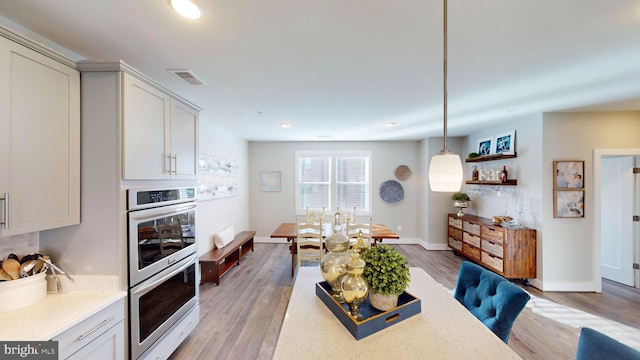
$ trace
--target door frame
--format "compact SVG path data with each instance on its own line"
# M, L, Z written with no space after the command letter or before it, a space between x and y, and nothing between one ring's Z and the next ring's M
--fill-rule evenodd
M594 229L593 258L593 282L596 286L596 292L602 292L602 277L601 264L602 260L601 241L601 208L602 204L601 197L601 179L602 173L601 168L602 158L612 156L640 156L640 149L593 149L593 172L594 212L595 217L593 225ZM634 261L638 262L638 246L634 245ZM638 274L635 272L634 277L636 285L638 284ZM637 211L640 209L634 209Z

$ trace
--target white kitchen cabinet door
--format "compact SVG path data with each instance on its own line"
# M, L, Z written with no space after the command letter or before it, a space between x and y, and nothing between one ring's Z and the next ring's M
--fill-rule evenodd
M0 237L32 232L80 223L80 80L78 71L48 57L0 36L0 134L0 197L4 198L1 221L7 223L0 226Z
M177 100L172 98L171 103L171 132L172 174L172 178L177 179L196 179L198 174L198 124L199 112Z
M124 167L123 178L133 180L167 179L171 177L170 168L171 164L170 139L170 98L168 94L127 73L123 73L123 121Z

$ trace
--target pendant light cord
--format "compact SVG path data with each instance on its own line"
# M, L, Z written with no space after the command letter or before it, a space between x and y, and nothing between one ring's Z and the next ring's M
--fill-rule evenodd
M443 153L448 153L447 146L447 112L448 114L447 105L447 26L447 0L443 0L444 4L443 9L444 16L443 17L443 78L443 118L444 129L443 132L444 138L444 142Z

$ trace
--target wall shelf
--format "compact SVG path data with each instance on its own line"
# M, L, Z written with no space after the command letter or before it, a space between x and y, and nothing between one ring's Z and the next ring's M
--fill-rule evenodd
M475 185L483 185L512 186L516 186L517 184L517 180L515 179L509 179L505 182L497 181L488 181L468 180L467 179L466 184Z
M468 158L464 161L468 163L473 162L477 162L494 161L498 160L515 158L517 157L517 153L512 154L508 155L502 154L494 154L479 156L471 158Z

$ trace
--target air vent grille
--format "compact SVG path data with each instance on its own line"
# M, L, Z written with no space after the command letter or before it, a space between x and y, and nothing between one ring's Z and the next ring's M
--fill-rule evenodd
M192 85L207 85L204 81L197 76L191 71L187 69L168 69L167 71L171 72L175 74L182 79L188 83Z

